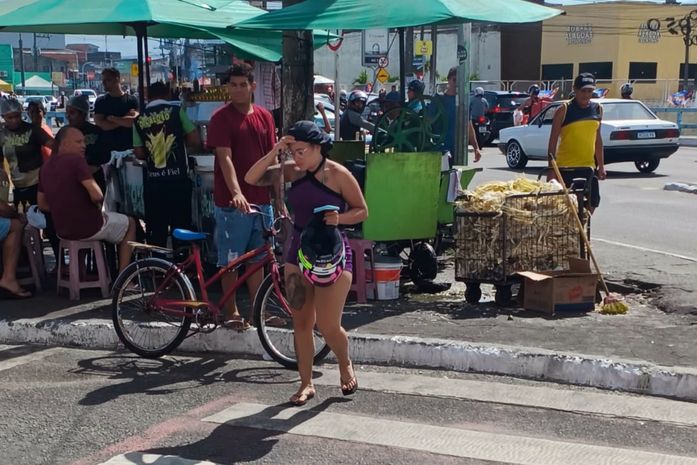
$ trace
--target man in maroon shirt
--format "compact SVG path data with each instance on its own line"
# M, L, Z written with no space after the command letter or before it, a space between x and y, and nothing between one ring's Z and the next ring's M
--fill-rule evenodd
M86 143L83 133L77 128L70 126L63 126L56 136L54 144L56 148L51 158L45 163L40 172L39 179L38 205L41 210L51 212L58 236L67 240L104 241L119 245L119 272L130 263L131 249L127 241L135 241L135 223L134 219L118 213L110 212L102 212L103 194L93 177L92 171L85 158Z
M273 212L270 202L270 188L249 185L243 179L250 167L271 150L275 143L275 127L272 115L265 109L252 103L252 97L256 86L251 66L244 64L235 64L228 70L228 81L229 103L214 113L209 123L207 145L215 151L214 184L214 195L216 224L215 237L218 253L218 266L222 267L250 250L263 245L262 222L272 218ZM231 327L242 328L246 325L241 320L234 293L224 311ZM263 277L262 270L248 278L249 296L255 296ZM237 282L237 272L230 272L222 278L224 292ZM250 214L250 204L260 205L265 216ZM252 307L248 314L251 321Z

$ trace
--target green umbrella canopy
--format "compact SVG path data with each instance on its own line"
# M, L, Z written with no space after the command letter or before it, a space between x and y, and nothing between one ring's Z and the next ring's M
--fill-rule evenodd
M0 30L4 32L27 32L135 36L134 24L146 24L148 37L166 38L219 39L232 46L236 53L244 58L275 62L282 58L282 36L280 31L263 32L238 29L230 30L227 26L266 12L239 0L22 0L5 0L0 2ZM318 47L326 42L327 32L315 31Z
M396 28L435 24L456 24L467 22L521 23L541 21L559 15L563 11L519 0L332 0L306 0L306 1L252 18L237 24L241 27L259 29L301 30L308 29L353 29L358 30L384 28Z
M222 28L264 13L262 9L256 8L240 0L5 0L0 3L0 27L3 32L40 32L72 34L115 35L136 35L132 25L143 24L148 26L148 35L152 37L207 38L207 32L189 27Z

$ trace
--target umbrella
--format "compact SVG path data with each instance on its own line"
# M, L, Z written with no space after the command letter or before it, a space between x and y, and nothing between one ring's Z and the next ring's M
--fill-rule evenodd
M237 54L246 58L273 62L280 60L282 53L282 34L278 31L261 34L257 31L225 29L229 25L266 13L262 10L240 0L201 0L92 0L81 2L74 0L5 0L0 3L0 30L7 32L24 32L137 36L141 40L146 37L209 39L219 39L232 46ZM317 32L319 45L327 38L327 32ZM143 69L142 48L139 44L139 67ZM139 73L139 84L143 86L142 77L143 73Z
M340 29L359 30L385 28L401 28L432 24L458 24L475 21L505 23L520 23L541 21L559 15L563 11L520 0L338 0L333 1L321 0L307 0L300 3L271 12L237 23L239 27L262 29L298 30L311 29Z
M271 12L237 23L237 27L264 29L303 30L316 28L354 30L400 28L402 37L404 28L425 25L458 24L470 22L523 23L540 21L559 15L563 11L519 0L333 0L306 0L300 3ZM464 125L467 111L468 94L465 90L467 75L464 79L458 79L458 94L462 96L458 102L457 154L455 158L458 162L464 156L466 141L460 144L460 137L466 137L467 132ZM403 51L400 66L400 81L404 83ZM465 71L465 60L460 60L461 72ZM404 99L405 86L401 85L402 99ZM401 36L400 41L400 50L404 42Z

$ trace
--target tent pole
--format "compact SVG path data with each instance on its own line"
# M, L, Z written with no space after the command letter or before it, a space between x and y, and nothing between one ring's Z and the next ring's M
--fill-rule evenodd
M406 60L405 43L405 28L399 28L399 43L400 65L399 75L400 85L400 93L402 102L406 101L406 87L405 83L406 79L406 65L405 58Z
M468 141L469 103L469 68L468 64L469 60L469 34L471 30L471 23L467 23L458 27L458 32L457 36L458 40L457 49L458 66L457 75L457 106L456 137L455 154L453 154L453 161L455 165L468 165Z
M144 78L143 55L143 43L144 31L145 27L141 24L137 24L135 27L136 32L137 44L137 49L138 57L137 55L138 67L138 97L140 109L141 113L145 108Z
M144 28L143 46L144 50L145 72L145 78L146 88L149 89L151 82L149 52L148 41L147 28Z

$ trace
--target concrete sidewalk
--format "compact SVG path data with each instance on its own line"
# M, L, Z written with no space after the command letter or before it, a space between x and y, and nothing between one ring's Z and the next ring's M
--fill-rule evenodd
M494 306L492 289L483 286L483 302L476 306L464 303L464 285L456 282L449 291L436 295L412 293L413 286L403 286L401 299L394 301L372 301L365 305L348 303L343 321L352 338L352 354L355 362L413 366L494 373L666 396L697 401L697 355L694 332L697 315L665 313L651 306L649 294L628 295L631 313L621 316L609 316L596 313L565 315L552 317L526 312L518 308L502 308ZM0 343L21 344L28 343L114 350L120 347L111 322L110 301L92 298L75 303L51 291L30 300L20 301L0 301ZM200 352L214 351L257 356L264 355L256 331L237 332L219 328L213 334L196 336L186 340L181 350ZM453 282L453 268L449 265L439 276L440 281Z

